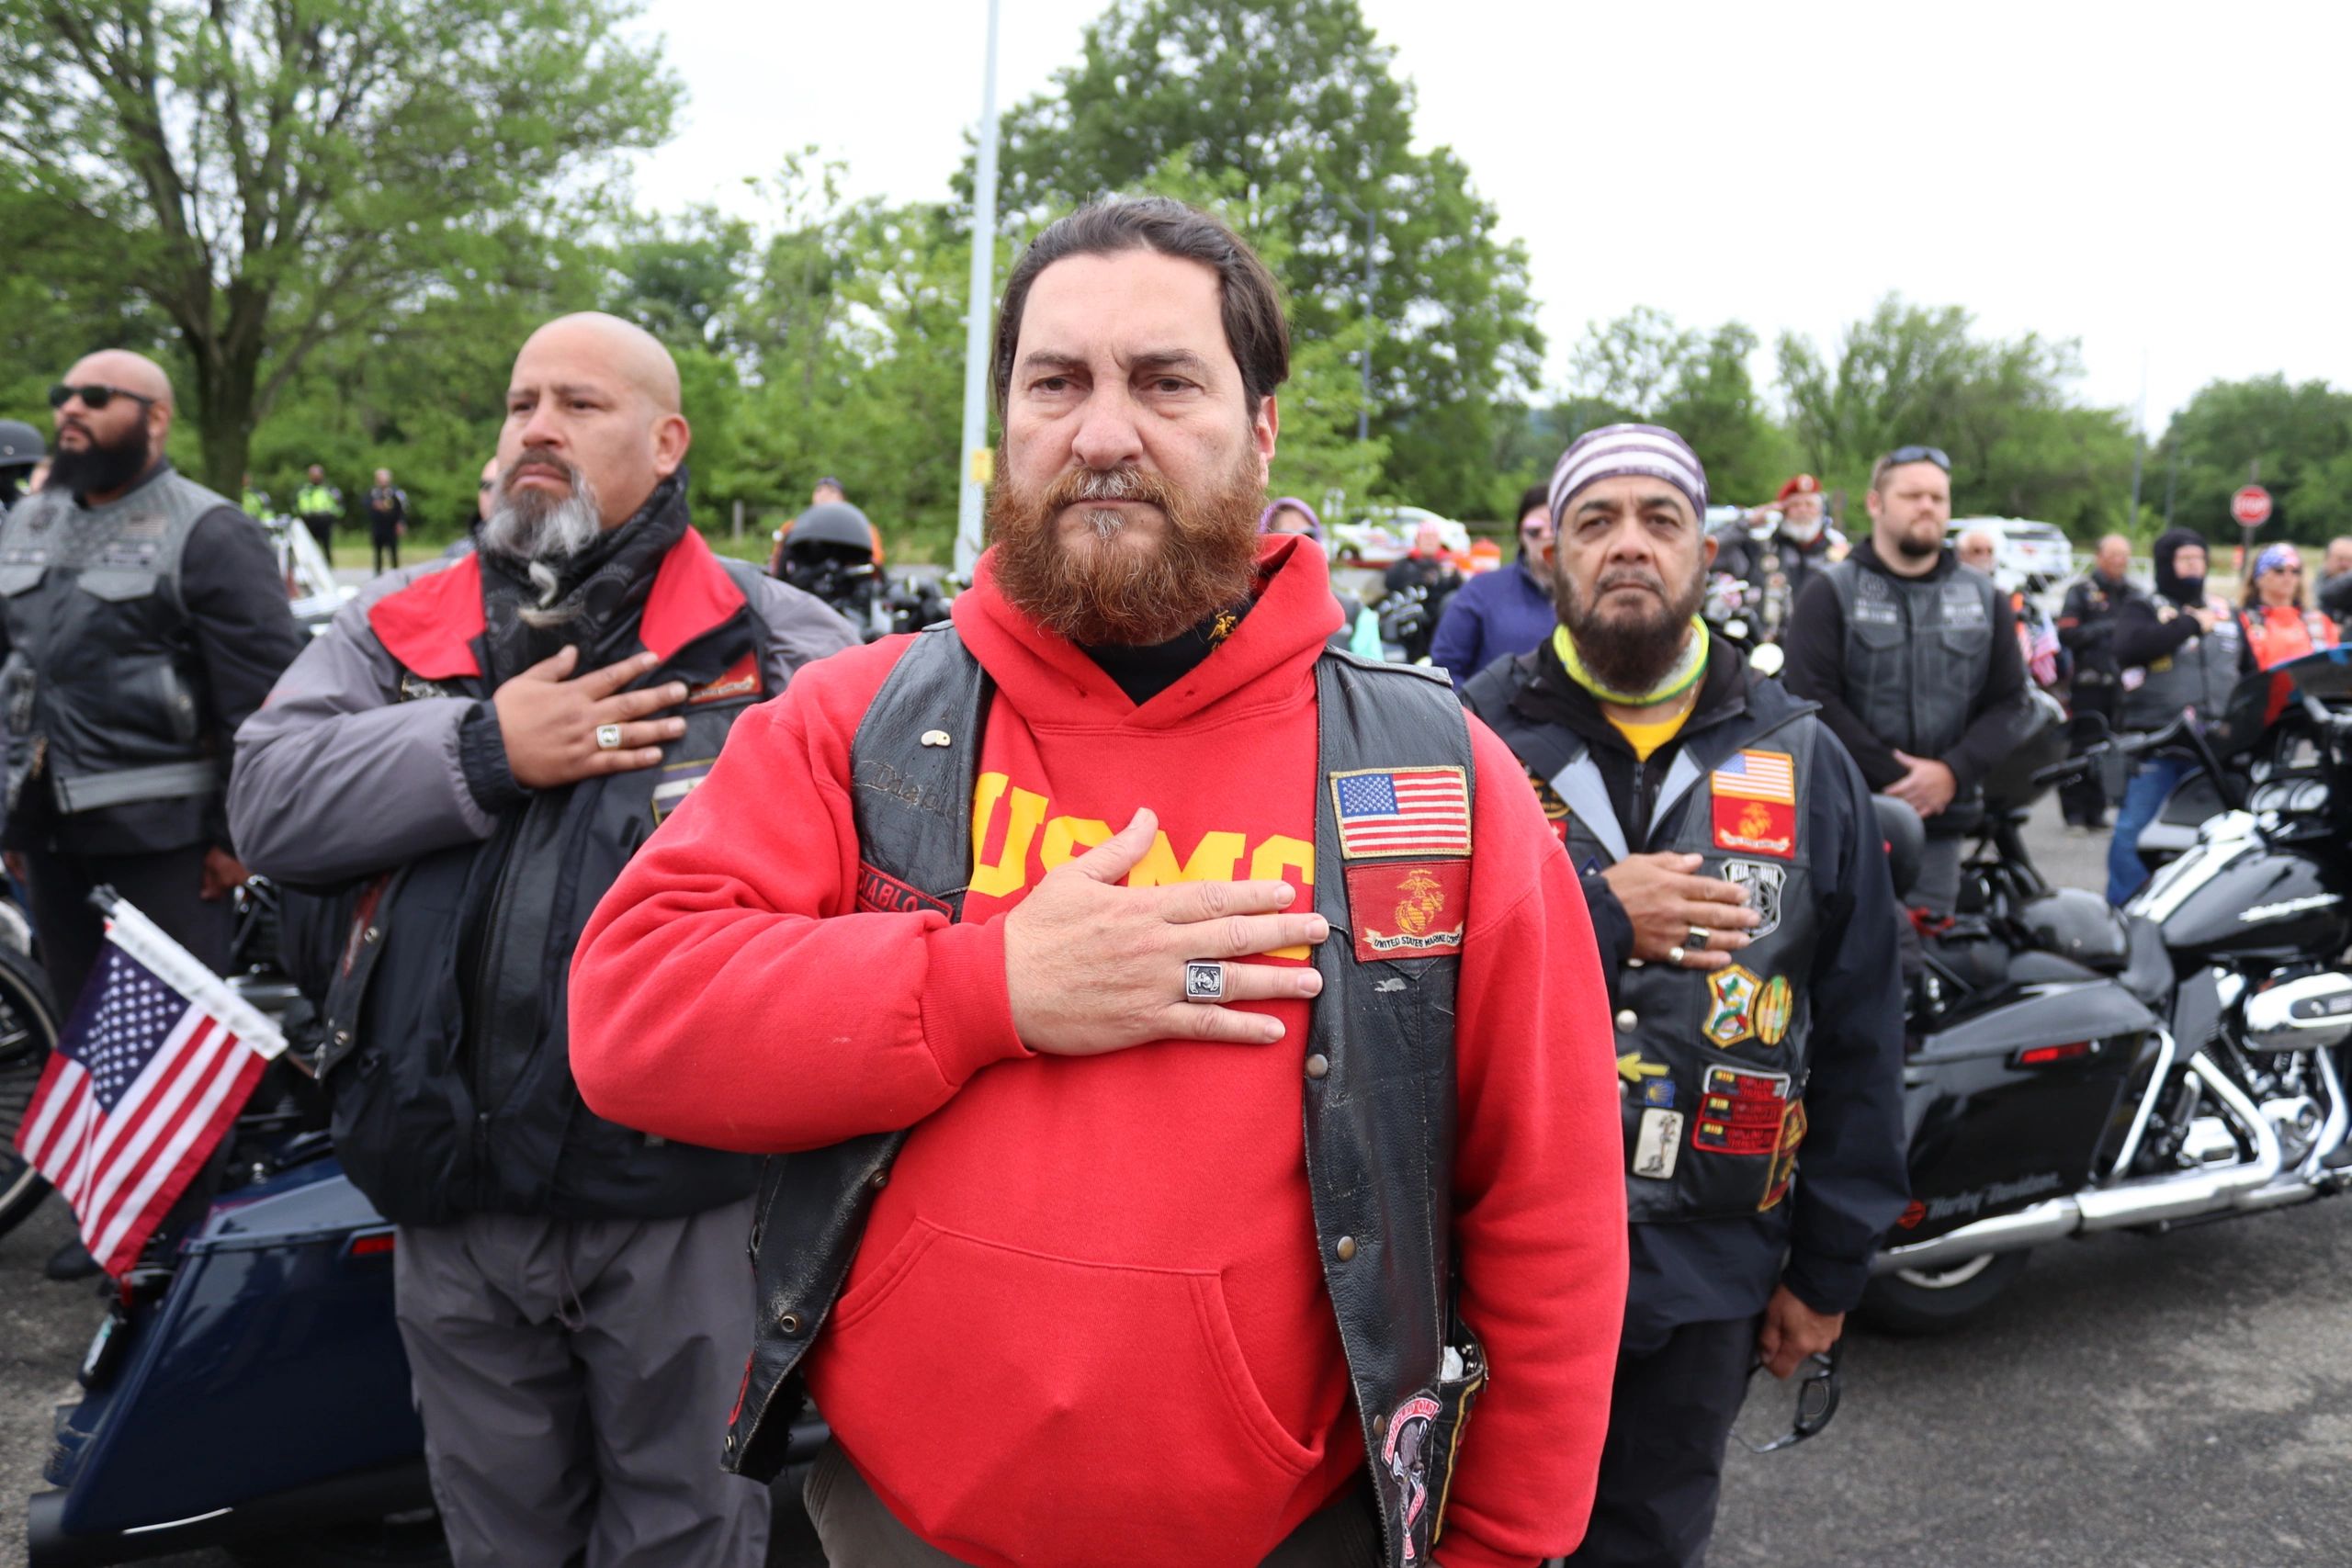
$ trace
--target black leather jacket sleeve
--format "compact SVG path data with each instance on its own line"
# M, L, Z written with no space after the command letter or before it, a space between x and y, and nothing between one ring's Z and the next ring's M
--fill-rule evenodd
M2119 665L2128 668L2142 667L2168 656L2197 634L2200 627L2193 617L2179 614L2167 620L2159 620L2156 605L2150 600L2136 598L2120 604L2115 612L2114 649Z
M1850 760L1826 739L1813 767L1814 798L1806 807L1824 940L1817 948L1810 981L1812 1018L1811 1073L1804 1099L1809 1129L1801 1154L1784 1284L1816 1313L1849 1312L1860 1301L1878 1242L1908 1202L1906 1144L1903 1101L1904 1022L1897 948L1899 911L1867 788Z

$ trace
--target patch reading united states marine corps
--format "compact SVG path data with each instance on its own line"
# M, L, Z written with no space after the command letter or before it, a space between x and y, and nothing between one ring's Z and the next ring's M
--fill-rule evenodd
M1711 772L1709 783L1713 799L1713 843L1721 849L1792 860L1796 838L1796 811L1792 757L1787 752L1743 750Z
M1469 864L1464 859L1373 863L1346 867L1345 877L1356 955L1360 963L1459 955L1466 924Z
M1691 1142L1695 1150L1740 1156L1765 1156L1778 1153L1789 1102L1790 1075L1713 1066L1704 1073Z
M667 818L702 782L715 764L716 758L664 763L651 793L651 810L657 825Z
M1457 765L1336 772L1329 775L1344 860L1466 858L1471 852L1471 816L1465 771Z

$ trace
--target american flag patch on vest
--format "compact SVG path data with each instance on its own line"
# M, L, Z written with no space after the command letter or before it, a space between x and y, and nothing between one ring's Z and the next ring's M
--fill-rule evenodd
M1458 766L1340 772L1329 774L1343 859L1468 856L1471 849L1470 807L1465 772Z

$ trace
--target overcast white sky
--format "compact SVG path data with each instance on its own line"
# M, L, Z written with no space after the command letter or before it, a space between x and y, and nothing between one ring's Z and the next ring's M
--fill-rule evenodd
M2352 166L2345 64L2352 56L2352 8L2337 3L1859 5L1592 4L1579 0L1362 0L1363 10L1419 91L1418 141L1456 148L1510 235L1527 243L1555 390L1587 325L1646 302L1693 326L1742 319L1766 340L1793 329L1831 351L1838 332L1887 293L1970 310L1984 333L2081 338L2086 400L2130 407L2144 389L2151 434L2205 381L2278 371L2352 385ZM744 179L772 173L784 151L814 142L848 163L852 194L938 200L978 118L986 0L901 0L752 6L731 0L651 0L642 26L662 34L691 96L679 138L639 165L639 194L662 209L703 199L755 213ZM999 108L1046 87L1103 0L1002 0Z

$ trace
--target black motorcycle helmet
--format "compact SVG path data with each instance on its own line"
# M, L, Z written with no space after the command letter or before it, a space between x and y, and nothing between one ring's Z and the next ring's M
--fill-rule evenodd
M844 502L817 503L804 512L784 538L777 574L786 581L831 603L876 576L878 552L874 531L865 513L854 504Z
M46 441L33 426L16 420L0 420L0 470L28 469L46 456Z
M0 420L0 509L12 505L22 492L25 476L46 454L45 442L35 428L19 421Z

